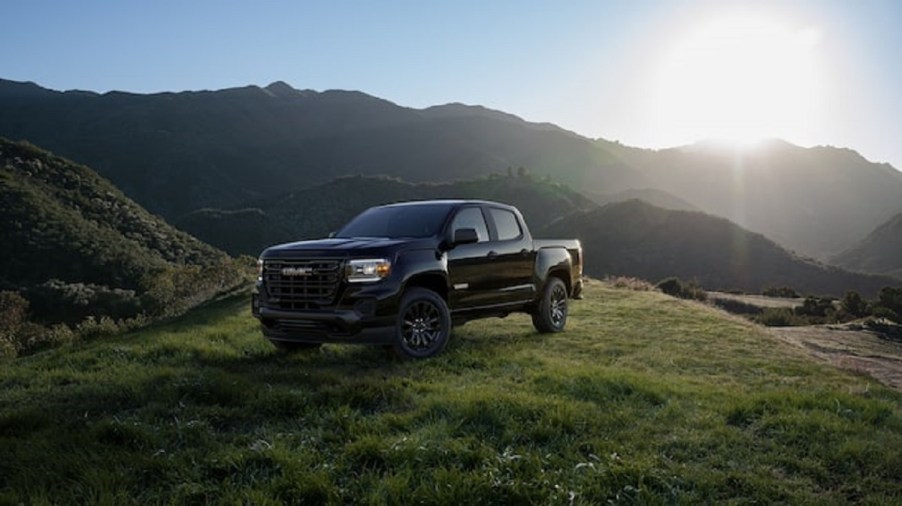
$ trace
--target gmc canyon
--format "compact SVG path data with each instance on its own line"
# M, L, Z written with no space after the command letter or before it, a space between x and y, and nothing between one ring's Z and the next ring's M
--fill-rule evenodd
M373 207L361 213L328 239L297 242L268 247L258 259L258 276L252 298L252 314L260 320L264 336L284 352L316 347L323 343L362 343L388 345L401 357L425 358L443 351L452 327L473 319L522 312L530 314L535 328L542 333L563 331L567 320L569 298L579 298L582 290L582 250L578 240L533 240L520 212L512 206L486 201L462 200L437 200L412 202Z

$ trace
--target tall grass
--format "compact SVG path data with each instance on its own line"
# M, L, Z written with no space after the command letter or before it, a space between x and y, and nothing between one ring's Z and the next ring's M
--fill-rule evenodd
M318 352L289 356L277 354L261 337L243 299L228 300L190 313L186 318L108 339L73 345L0 364L0 503L99 503L122 504L195 503L547 504L773 502L889 504L902 502L902 396L868 379L812 362L750 324L705 306L656 293L615 290L591 283L585 300L574 304L566 333L536 335L527 316L473 322L457 329L445 354L427 361L394 361L377 348L326 345Z

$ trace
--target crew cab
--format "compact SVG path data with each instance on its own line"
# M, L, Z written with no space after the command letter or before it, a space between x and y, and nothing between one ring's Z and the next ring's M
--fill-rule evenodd
M520 212L512 206L488 201L464 200L432 200L385 205L367 209L328 238L272 246L263 251L258 261L258 276L252 298L252 314L260 320L264 336L278 348L287 351L315 348L324 343L350 343L375 344L391 347L401 357L424 358L442 352L448 341L452 327L473 319L522 312L530 314L535 328L542 333L563 331L568 317L568 299L579 298L582 290L582 249L578 240L533 240Z

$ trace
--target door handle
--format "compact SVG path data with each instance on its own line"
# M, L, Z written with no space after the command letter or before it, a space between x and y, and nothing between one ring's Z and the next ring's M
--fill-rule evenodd
M498 253L495 251L489 251L487 255L488 259L493 260L498 257Z

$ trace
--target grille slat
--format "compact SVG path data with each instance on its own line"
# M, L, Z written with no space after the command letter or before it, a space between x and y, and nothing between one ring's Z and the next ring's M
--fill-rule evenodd
M282 309L314 309L333 304L342 278L343 261L332 259L281 259L266 261L264 269L264 283L271 303Z

